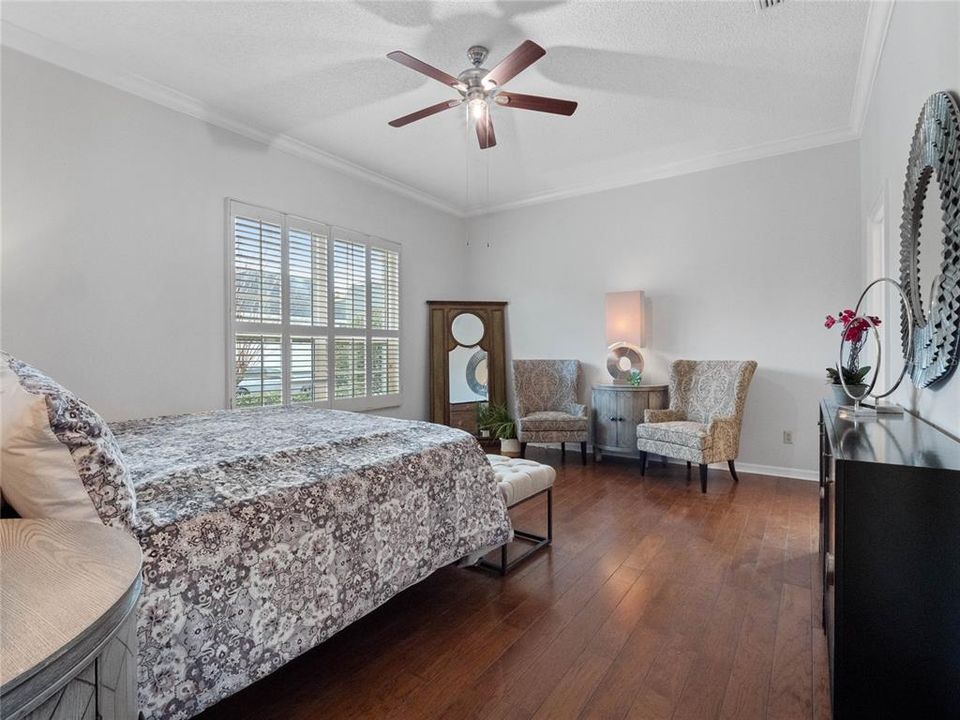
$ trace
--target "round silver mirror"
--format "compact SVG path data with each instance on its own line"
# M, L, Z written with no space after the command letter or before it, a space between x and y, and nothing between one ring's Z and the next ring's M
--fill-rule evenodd
M924 104L916 127L907 168L901 229L900 282L908 300L901 316L901 337L904 356L909 364L911 377L915 385L922 388L942 380L951 374L960 360L960 215L960 110L954 97L949 92L939 92L930 96ZM909 339L907 329L912 319L914 335Z
M467 347L478 344L483 337L484 333L484 325L482 320L476 315L472 313L461 313L455 317L451 325L451 333L456 341L461 345Z

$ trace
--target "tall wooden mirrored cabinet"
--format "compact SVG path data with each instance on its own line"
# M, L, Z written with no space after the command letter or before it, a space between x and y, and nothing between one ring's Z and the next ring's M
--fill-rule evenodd
M505 327L505 302L447 301L428 301L430 330L430 417L432 422L457 427L478 436L477 411L479 403L505 404L507 400L506 378Z

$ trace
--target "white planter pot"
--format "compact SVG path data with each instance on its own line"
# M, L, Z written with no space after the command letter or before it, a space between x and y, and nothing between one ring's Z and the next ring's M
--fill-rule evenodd
M501 439L500 444L500 454L508 457L518 457L520 453L520 442L516 439Z

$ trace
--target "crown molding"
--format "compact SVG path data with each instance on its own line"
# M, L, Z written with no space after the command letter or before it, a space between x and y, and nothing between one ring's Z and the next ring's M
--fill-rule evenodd
M305 159L347 175L370 183L457 217L463 217L462 211L453 205L424 191L352 162L326 152L314 146L284 134L275 134L246 122L238 120L215 109L198 99L138 75L116 71L94 56L74 49L21 28L3 20L0 24L0 44L87 77L167 108L224 129L283 152Z
M534 194L502 204L462 208L420 189L322 150L288 135L273 133L220 112L198 99L137 75L115 71L96 57L43 37L5 21L0 22L0 44L237 134L262 144L370 183L456 217L471 218L630 186L859 139L876 77L893 7L894 0L875 0L870 3L848 126L745 147L681 161L643 168L594 183L587 183Z
M467 209L463 215L470 218L552 202L679 176L831 145L856 140L859 136L848 126L827 131L797 136L783 140L773 141L654 167L644 168L606 180L537 194L522 199L488 207L475 207Z
M876 79L889 26L895 0L874 0L869 6L864 36L862 44L850 117L850 125L857 137L861 136Z

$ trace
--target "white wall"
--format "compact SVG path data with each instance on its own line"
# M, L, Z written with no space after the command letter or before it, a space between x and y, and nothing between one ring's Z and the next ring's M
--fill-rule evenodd
M605 382L604 293L642 288L649 299L645 381L667 381L669 362L676 358L755 359L760 365L750 390L741 449L741 464L813 471L817 464L817 403L824 391L824 368L833 361L838 339L822 327L823 316L848 301L859 276L859 189L857 143L851 142L503 213L470 221L471 265L490 271L477 274L473 292L477 299L508 300L509 349L513 358L577 358L586 364L586 383ZM783 430L793 431L794 445L782 444Z
M278 151L6 48L2 51L2 348L44 369L111 419L205 410L225 405L224 236L223 231L224 197L233 197L387 238L403 244L402 308L404 405L392 413L420 419L427 414L427 330L425 300L458 295L465 230L462 221L385 190Z
M953 2L899 2L894 5L887 36L861 139L860 166L862 195L861 204L863 218L867 217L879 197L886 197L886 251L885 274L899 280L899 231L906 166L914 130L921 107L930 94L942 90L960 91L960 4ZM918 391L907 378L894 399L956 436L960 434L960 371L955 371L950 379L933 388ZM899 348L898 305L890 296L891 320L887 325L887 347ZM928 236L926 231L941 226L937 213L925 213L921 247Z
M426 298L508 299L508 345L512 357L577 357L587 364L589 382L604 381L603 294L612 290L644 289L650 300L646 380L666 381L669 362L676 357L754 358L761 364L749 397L741 464L812 472L816 463L816 401L823 391L823 367L833 360L836 337L822 329L822 316L849 301L859 277L859 162L856 142L823 148L523 209L465 222L376 187L264 146L6 48L3 52L2 347L51 373L112 419L209 409L224 406L223 198L229 196L379 235L403 243L404 405L396 413L410 418L427 416ZM793 431L794 445L782 444L782 431Z

